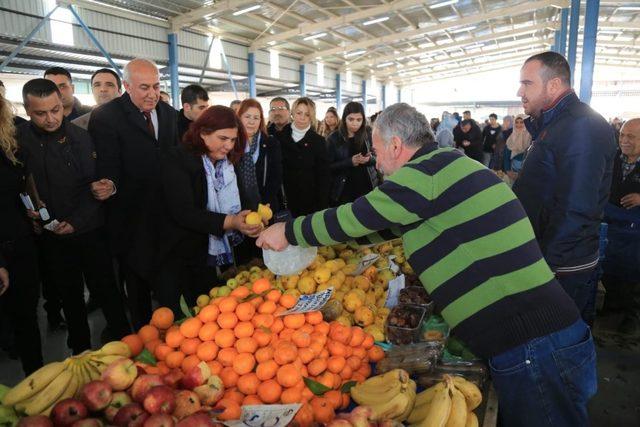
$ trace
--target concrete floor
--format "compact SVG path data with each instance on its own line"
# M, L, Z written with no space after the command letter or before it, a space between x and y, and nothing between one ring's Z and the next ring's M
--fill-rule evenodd
M640 339L619 335L614 331L619 320L617 315L597 318L594 334L597 348L599 388L598 392L589 405L592 426L623 427L640 427ZM40 323L42 334L45 363L62 359L70 355L70 351L65 347L66 331L48 332L44 312L40 309ZM11 386L19 381L23 376L20 364L17 360L11 360L6 353L0 350L0 383ZM92 334L92 341L94 348L98 346L100 341L99 335L104 325L104 320L100 311L94 311L88 316Z

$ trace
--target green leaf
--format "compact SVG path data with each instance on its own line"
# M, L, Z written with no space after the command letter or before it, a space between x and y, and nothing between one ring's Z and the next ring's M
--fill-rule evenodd
M250 294L246 297L240 300L240 302L247 302L259 297L263 297L267 295L273 289L269 289L259 294L253 293Z
M136 361L147 364L148 365L156 366L157 362L157 361L150 351L146 350L148 349L144 349L135 359L135 361Z
M316 396L320 396L325 395L323 394L330 390L332 389L322 384L307 377L303 377L303 379L306 385Z
M193 312L192 314L191 310L185 300L184 295L180 296L179 304L182 312L187 318L189 317L193 317Z
M349 393L352 387L353 387L358 383L355 381L348 381L342 385L341 389L340 389L342 393Z

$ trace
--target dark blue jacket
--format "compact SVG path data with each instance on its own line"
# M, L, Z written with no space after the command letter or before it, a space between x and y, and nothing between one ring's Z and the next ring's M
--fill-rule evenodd
M578 99L572 90L565 95L537 119L529 118L525 120L525 125L532 136L532 145L528 152L521 172L513 187L529 217L546 260L554 271L565 274L588 270L595 267L598 261L599 227L609 195L616 145L613 131L604 118Z

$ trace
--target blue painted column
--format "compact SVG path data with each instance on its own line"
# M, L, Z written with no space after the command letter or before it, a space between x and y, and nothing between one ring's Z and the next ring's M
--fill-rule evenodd
M581 73L580 90L580 99L585 103L589 104L592 96L592 91L594 67L596 51L596 40L597 32L600 0L587 0L586 7L584 27L583 47Z
M255 53L249 51L248 58L248 72L249 94L249 98L256 98L257 93L256 88L256 81L255 58Z
M381 87L381 93L382 109L384 110L386 107L386 84L382 84Z
M567 60L568 60L571 72L571 84L573 85L574 80L576 60L577 48L578 30L579 26L580 4L580 0L571 0L571 11L569 23L569 38L568 55Z
M554 42L552 46L551 47L551 51L558 53L559 52L560 38L560 32L561 31L557 30L555 31L554 32Z
M398 103L402 102L402 90L399 86L397 89L397 101Z
M178 58L177 33L171 33L168 35L169 49L169 64L171 84L171 96L173 105L177 110L180 105L179 86L178 63Z
M367 112L367 81L365 77L362 81L361 86L361 90L362 102L365 113L366 116Z
M306 96L306 64L300 64L299 71L299 80L300 92L300 96Z
M336 108L338 112L339 116L341 113L341 106L342 102L341 100L342 96L341 79L341 74L337 72L336 76L336 80L335 84L336 86L335 90L336 96Z
M561 12L561 17L559 37L559 49L557 52L561 54L562 56L566 56L568 26L569 8L564 8Z

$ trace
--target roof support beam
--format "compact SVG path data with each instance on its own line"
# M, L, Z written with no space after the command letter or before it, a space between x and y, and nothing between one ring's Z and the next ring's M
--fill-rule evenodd
M170 20L173 30L177 31L183 27L209 16L223 13L229 10L234 9L249 3L255 3L255 0L220 0L208 6L204 6L194 9L189 12L176 16Z
M604 21L601 23L599 23L598 28L600 30L613 30L617 29L626 30L640 30L640 21L624 22L616 22Z
M447 30L453 27L464 26L510 15L518 15L552 6L567 7L569 0L540 0L532 2L494 10L485 14L472 15L453 21L438 24L423 28L400 32L377 38L368 39L352 44L347 47L338 47L316 52L303 56L302 61L304 63L312 61L317 57L324 57L346 52L353 50L367 48L371 46L395 42L417 36L421 36L433 32Z

